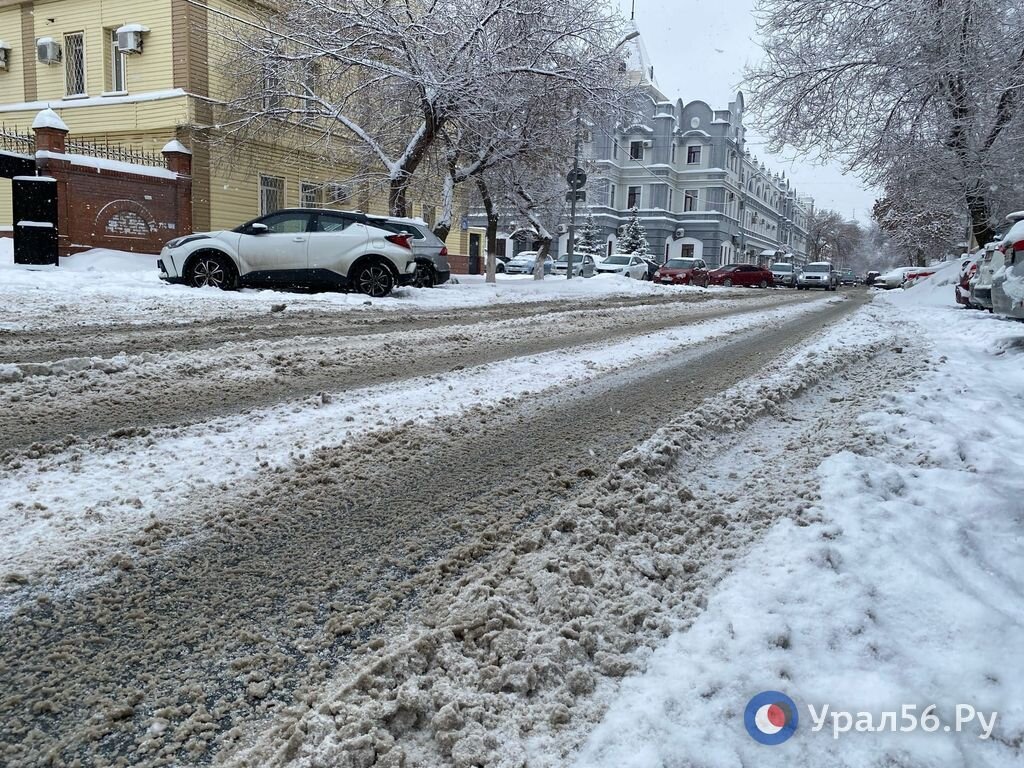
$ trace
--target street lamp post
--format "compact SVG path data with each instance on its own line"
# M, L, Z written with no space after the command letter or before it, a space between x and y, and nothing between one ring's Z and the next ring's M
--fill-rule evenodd
M567 281L573 277L573 268L576 222L577 188L573 185L571 190L570 209L570 219L568 229L567 260ZM579 110L577 108L575 118L574 160L572 174L572 179L577 179L579 175L579 162L581 137L580 132L581 119Z

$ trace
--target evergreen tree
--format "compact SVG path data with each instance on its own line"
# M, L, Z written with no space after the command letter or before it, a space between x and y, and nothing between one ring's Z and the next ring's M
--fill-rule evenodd
M582 228L576 239L575 252L581 254L588 254L592 256L596 256L602 252L603 248L599 241L599 233L592 212L589 208Z
M625 231L618 243L618 249L619 253L644 257L649 256L649 248L645 230L639 218L638 210L635 206L631 211L631 216L626 226Z

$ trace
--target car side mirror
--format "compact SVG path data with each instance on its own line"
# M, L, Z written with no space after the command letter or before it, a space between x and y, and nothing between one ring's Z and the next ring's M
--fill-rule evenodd
M249 227L249 234L256 235L266 234L269 230L269 228L266 224L259 222L254 222Z

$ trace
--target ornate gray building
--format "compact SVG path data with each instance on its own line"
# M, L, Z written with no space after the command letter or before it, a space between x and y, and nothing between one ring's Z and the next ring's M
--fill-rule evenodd
M629 68L647 93L641 118L633 124L604 128L592 125L586 136L585 155L592 169L587 202L606 241L607 250L614 253L619 233L635 206L643 222L655 260L687 255L699 256L712 265L739 262L766 262L783 259L804 263L807 253L807 216L813 209L813 200L799 195L790 181L750 155L745 146L744 98L741 92L723 109L715 109L703 101L669 101L659 89L641 38L630 41ZM559 241L559 250L566 248L566 235Z

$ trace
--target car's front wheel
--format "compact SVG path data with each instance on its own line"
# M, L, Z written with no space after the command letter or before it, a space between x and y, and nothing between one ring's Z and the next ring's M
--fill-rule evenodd
M763 280L762 279L759 283L759 288L763 289L767 288L767 281Z
M353 279L353 283L358 292L377 298L387 296L393 289L395 282L394 276L388 266L380 260L370 260L362 263L357 267Z
M233 265L225 256L209 253L201 253L192 260L187 273L188 284L194 287L213 287L225 290L233 289L236 284L237 275Z
M733 285L733 281L731 279L727 278L722 283L724 287L730 287Z

